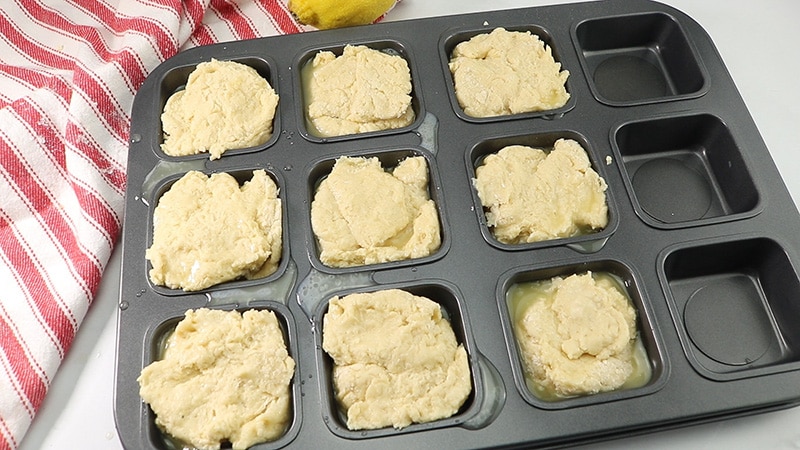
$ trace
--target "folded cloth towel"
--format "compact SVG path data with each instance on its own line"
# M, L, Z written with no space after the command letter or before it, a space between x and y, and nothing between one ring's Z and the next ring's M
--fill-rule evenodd
M137 89L156 65L183 49L204 44L303 31L289 13L284 0L3 0L0 4L0 287L0 449L16 449L30 424L91 303L122 226L131 105Z

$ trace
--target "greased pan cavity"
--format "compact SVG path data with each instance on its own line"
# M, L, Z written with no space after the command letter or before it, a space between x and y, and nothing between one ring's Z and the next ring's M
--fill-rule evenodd
M279 315L297 366L293 382L293 423L283 438L253 448L408 448L545 447L576 443L793 406L800 401L800 337L792 324L798 320L800 217L734 84L705 30L683 13L652 1L606 1L441 17L227 43L187 50L159 66L144 83L133 105L120 291L115 412L120 437L125 448L171 448L138 394L137 374L154 359L157 338L188 309L206 306L227 309L270 308ZM473 375L473 395L457 415L443 421L406 428L351 432L342 426L332 402L327 363L319 348L322 314L331 295L390 287L430 293L448 314L467 350ZM654 375L645 387L547 404L534 399L521 380L504 299L509 283L585 271L610 271L622 279L631 297ZM265 169L278 183L284 207L284 259L277 275L257 282L228 282L198 293L172 292L150 285L144 253L151 238L150 219L162 186L189 170L232 173L243 179L254 169ZM340 270L321 267L309 218L313 189L336 156L372 154L387 160L410 154L426 156L432 175L429 190L441 217L443 246L429 258ZM609 225L596 234L519 247L498 244L491 236L471 181L478 160L502 143L551 143L559 137L575 138L587 151L594 168L608 183ZM262 146L227 153L220 159L166 157L161 151L160 113L167 95L182 85L193 67L212 58L238 61L255 67L280 95L273 139ZM310 137L304 121L300 65L318 50L338 50L348 43L374 45L409 59L417 120L408 128L330 139ZM459 112L445 58L456 42L499 26L541 34L570 76L566 86L571 98L562 110L472 121Z

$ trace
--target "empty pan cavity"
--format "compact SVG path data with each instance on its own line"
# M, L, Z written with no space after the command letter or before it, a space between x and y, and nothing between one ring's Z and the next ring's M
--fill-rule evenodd
M705 72L684 32L675 19L664 13L648 13L592 19L582 22L575 28L574 39L592 91L599 101L616 106L648 103L700 96L706 92L707 86Z
M617 160L625 177L625 182L637 213L646 223L659 228L676 228L731 220L754 215L760 211L760 195L743 156L744 152L720 118L707 114L661 118L626 123L618 128L613 139L620 156Z
M764 237L751 237L746 239L730 240L717 239L674 246L665 252L660 275L666 290L668 302L688 359L699 373L713 379L726 380L777 372L796 368L800 362L800 334L794 324L800 315L800 309L794 300L800 295L800 281L788 254L778 241Z

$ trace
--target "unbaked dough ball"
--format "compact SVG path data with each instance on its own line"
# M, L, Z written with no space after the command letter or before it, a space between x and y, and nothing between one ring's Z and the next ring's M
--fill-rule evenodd
M167 341L163 357L144 368L138 380L142 399L149 404L156 416L156 424L173 437L196 448L214 450L219 449L222 441L230 441L234 449L244 449L258 443L277 439L284 434L292 418L290 384L296 364L289 354L280 325L274 313L268 310L226 311L201 308L187 311Z
M604 180L593 170L585 150L575 140L559 139L551 151L519 145L507 146L494 154L488 155L476 170L476 177L473 182L486 213L487 224L498 241L508 244L520 244L574 236L598 231L608 225L608 207L605 193L607 186Z
M154 284L187 291L196 291L239 278L256 279L268 276L277 270L282 255L282 208L277 186L264 170L255 170L251 179L240 186L237 180L228 173L216 173L208 176L198 171L189 172L176 182L159 199L153 215L153 242L144 255L152 265L149 275Z
M251 67L237 62L213 60L200 63L190 75L184 89L175 93L168 98L161 119L165 137L161 149L169 156L183 156L209 152L211 160L220 158L226 150L250 147L266 143L272 135L273 123L278 102L278 96L268 82Z
M555 109L565 106L569 98L565 85L569 73L553 58L551 49L535 35L528 32L508 31L502 28L496 28L491 33L479 34L467 41L459 43L452 52L449 68L453 76L455 93L459 104L467 115L475 117L489 117Z
M328 51L319 52L314 58L307 74L306 88L307 116L313 128L312 133L322 137L329 137L399 128L412 124L415 118L411 95L412 89L410 70L405 59L398 55L392 55L364 46L347 45L339 57Z
M422 423L447 418L457 413L472 391L470 371L466 350L457 340L449 322L444 318L439 304L427 298L413 295L405 290L389 289L368 293L358 293L331 299L327 312L323 319L323 348L334 360L333 379L336 399L347 413L347 428L352 430L381 428L391 426L400 429L414 423Z
M439 217L435 204L428 194L428 169L426 160L422 156L408 158L402 161L391 171L384 170L378 158L342 157L337 160L330 174L320 183L311 206L311 225L320 247L320 259L322 263L332 267L348 267L424 257L433 253L441 244Z
M562 397L590 394L618 389L635 373L634 348L637 338L636 313L627 296L620 289L609 275L596 276L589 272L513 286L509 295L528 295L520 305L514 318L515 336L519 345L524 368L528 376L544 389Z

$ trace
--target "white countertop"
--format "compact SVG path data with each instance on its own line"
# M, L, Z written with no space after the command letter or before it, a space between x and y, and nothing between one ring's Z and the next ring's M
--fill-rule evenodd
M669 0L663 2L678 8L699 22L711 36L740 91L796 203L800 204L800 92L796 79L800 71L800 53L795 46L800 42L800 3L795 0L727 1ZM116 318L121 253L119 247L112 256L95 299L29 431L20 445L22 450L79 448L84 449L121 449L113 417ZM800 449L800 407L785 410L616 440L591 446L600 449L669 448L729 448ZM479 0L403 0L390 15L391 20L570 2L562 1L501 0L490 2Z

